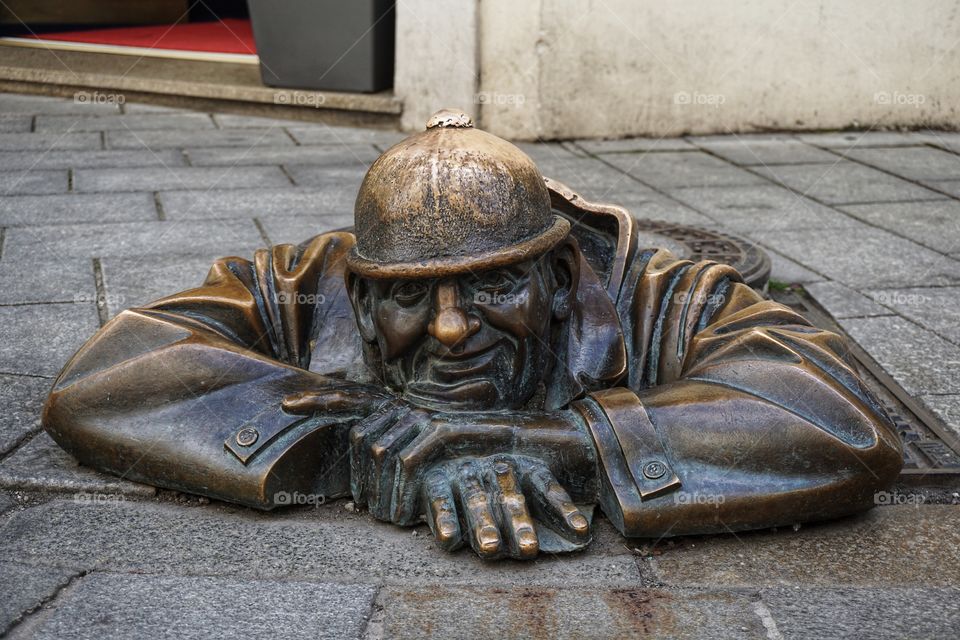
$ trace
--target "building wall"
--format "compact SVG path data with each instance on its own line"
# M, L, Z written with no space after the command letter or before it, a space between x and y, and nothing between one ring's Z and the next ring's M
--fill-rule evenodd
M435 69L421 74L422 94L408 91L402 96L417 120L436 107L460 104L478 114L482 127L500 135L519 139L546 138L645 136L756 131L772 129L829 129L851 127L960 127L960 0L660 0L461 0L457 10L472 15L476 34L450 32L446 44L430 38L426 55L435 59L437 50L456 53L460 62L445 60L449 73ZM441 15L446 4L407 0L398 6L398 34L407 4ZM472 65L479 70L471 98L460 73ZM440 76L457 86L432 92L425 86ZM398 93L405 93L401 65L404 53L398 49ZM469 26L462 15L457 28ZM407 41L422 42L421 33Z

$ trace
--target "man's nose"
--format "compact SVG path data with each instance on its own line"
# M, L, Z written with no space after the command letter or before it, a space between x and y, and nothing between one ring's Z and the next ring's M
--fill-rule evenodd
M463 340L477 332L480 328L480 321L476 317L470 316L461 308L458 289L455 282L445 281L439 284L435 291L435 316L429 325L428 330L431 335L447 347L451 348Z

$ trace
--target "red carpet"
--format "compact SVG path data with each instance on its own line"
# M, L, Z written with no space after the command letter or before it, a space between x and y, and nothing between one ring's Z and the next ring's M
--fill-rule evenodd
M242 19L227 19L221 22L182 23L174 26L168 25L144 26L38 34L37 38L47 40L173 50L239 54L255 54L256 50L250 21Z

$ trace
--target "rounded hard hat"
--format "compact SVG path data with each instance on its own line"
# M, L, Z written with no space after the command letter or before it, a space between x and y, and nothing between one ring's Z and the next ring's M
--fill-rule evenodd
M418 133L390 148L372 164L365 177L356 200L354 229L356 245L347 258L349 270L370 278L409 278L442 277L518 263L545 253L565 238L570 230L569 221L552 213L548 188L534 162L516 146L494 135L475 129L469 116L456 110L441 110L430 119L424 132Z

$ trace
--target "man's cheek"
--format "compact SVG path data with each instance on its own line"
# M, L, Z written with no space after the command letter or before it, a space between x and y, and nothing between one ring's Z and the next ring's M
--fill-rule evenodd
M526 338L532 335L542 335L545 331L549 321L551 311L543 296L543 292L537 288L530 288L513 295L506 303L499 305L490 305L485 307L484 314L492 326L519 338Z
M429 307L425 305L411 308L404 308L394 304L386 303L378 306L374 318L376 325L377 332L380 338L382 355L386 359L391 360L402 355L420 341L426 333L429 316Z

